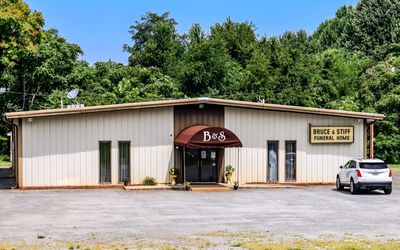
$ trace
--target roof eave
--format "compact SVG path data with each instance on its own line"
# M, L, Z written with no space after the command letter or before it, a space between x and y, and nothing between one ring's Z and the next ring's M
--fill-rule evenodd
M124 110L139 109L154 108L169 107L194 104L210 104L241 108L246 108L285 112L300 113L343 117L376 120L383 120L385 116L381 114L346 111L294 106L274 104L269 104L239 101L202 97L198 98L191 98L175 100L170 100L134 103L110 105L94 106L80 108L43 110L29 111L5 113L6 119L14 119L32 117L39 117L63 115L68 115L101 112L119 111Z

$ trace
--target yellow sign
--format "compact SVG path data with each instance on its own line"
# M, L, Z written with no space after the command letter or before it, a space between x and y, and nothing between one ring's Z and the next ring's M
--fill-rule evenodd
M352 126L335 127L329 126L310 126L310 142L311 144L334 143L353 143L354 141L354 127Z

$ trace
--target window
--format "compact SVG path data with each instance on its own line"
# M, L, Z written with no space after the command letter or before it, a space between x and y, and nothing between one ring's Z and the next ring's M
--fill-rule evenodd
M128 141L120 141L119 144L119 182L124 182L125 180L130 181L130 142Z
M104 183L111 182L111 142L107 141L109 142L99 142L100 156L100 178L99 183Z
M352 161L351 162L349 168L356 168L356 162Z
M278 154L279 142L277 141L268 141L267 144L267 161L268 159L267 166L267 182L274 182L278 181L278 165L279 167L278 160Z
M386 164L384 163L360 163L360 168L365 169L386 169L388 168Z
M285 144L285 180L288 181L296 181L296 141L286 141Z
M344 166L344 168L349 168L351 161L347 162Z

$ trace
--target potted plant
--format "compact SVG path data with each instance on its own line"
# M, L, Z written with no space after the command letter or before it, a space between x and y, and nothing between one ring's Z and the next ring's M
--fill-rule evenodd
M235 169L231 166L233 165L227 165L225 168L225 173L226 181L229 185L231 182L232 175Z
M183 183L184 189L184 190L189 191L191 190L190 184L192 183L190 182L186 181Z
M124 186L128 186L129 185L129 181L126 177L124 180L123 178L123 184Z
M238 190L239 186L239 182L237 179L235 182L234 180L234 184L233 188L234 190Z
M171 185L176 185L177 173L177 169L173 168L172 167L169 171L171 181Z

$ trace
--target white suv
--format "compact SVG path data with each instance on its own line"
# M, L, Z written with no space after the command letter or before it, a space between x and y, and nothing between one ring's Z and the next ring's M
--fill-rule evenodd
M340 166L340 170L337 175L336 182L336 188L341 191L345 186L349 186L352 194L358 193L357 192L362 189L365 190L372 190L381 189L387 194L391 194L392 190L392 173L391 169L389 169L384 161L377 159L353 159L349 161L343 166Z

